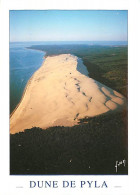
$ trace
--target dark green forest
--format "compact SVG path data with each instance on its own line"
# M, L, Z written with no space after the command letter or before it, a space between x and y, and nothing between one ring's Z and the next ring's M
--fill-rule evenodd
M127 107L117 112L111 112L97 116L93 118L86 118L80 121L79 125L71 127L53 127L43 130L37 127L33 127L32 129L27 129L23 132L10 135L10 174L13 175L70 175L77 174L84 175L121 175L128 174L128 125ZM81 58L89 71L89 76L123 94L127 99L127 90L128 86L127 81L127 69L128 65L127 54L127 47L123 46L119 47L103 46L73 45L49 46L41 45L39 46L32 46L31 49L37 49L46 51L46 56L51 55L57 55L63 53L71 53ZM118 172L116 172L115 165L117 161L121 161L125 159L126 161L126 166L122 165L118 167Z
M116 173L115 165L116 161L128 160L127 155L127 116L126 112L117 113L105 114L89 119L85 119L84 122L88 120L88 123L84 123L81 120L81 124L73 127L52 127L46 130L35 127L34 128L25 130L25 132L21 132L10 136L11 140L10 167L10 174L28 174L32 175L65 174L84 174L88 175L89 174L101 175L127 174L128 165L118 167L118 172Z

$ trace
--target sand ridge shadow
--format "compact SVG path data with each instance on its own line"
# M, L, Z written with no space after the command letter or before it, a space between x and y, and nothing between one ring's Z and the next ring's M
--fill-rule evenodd
M77 60L77 71L78 71L82 74L86 76L90 75L89 74L89 73L86 66L84 65L82 60L83 59L79 58Z

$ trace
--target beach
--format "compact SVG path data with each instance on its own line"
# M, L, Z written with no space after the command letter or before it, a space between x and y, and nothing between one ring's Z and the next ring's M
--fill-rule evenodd
M88 77L88 72L81 59L76 56L69 54L60 54L62 55L50 56L46 57L42 65L33 75L28 82L24 91L22 98L20 102L16 108L12 113L10 117L10 133L13 134L24 131L25 129L29 129L33 127L39 127L43 129L54 126L70 126L77 125L82 118L89 117L93 117L105 113L115 111L122 109L126 101L123 95L91 78Z

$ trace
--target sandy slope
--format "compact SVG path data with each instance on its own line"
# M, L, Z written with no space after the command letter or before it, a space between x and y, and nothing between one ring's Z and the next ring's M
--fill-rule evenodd
M34 74L28 83L25 92L21 101L19 105L11 116L10 119L10 132L15 133L34 126L43 128L60 125L67 126L71 126L77 124L78 120L87 116L93 116L113 110L120 108L124 105L125 99L122 95L117 92L94 80L88 77L88 72L86 68L78 57L68 54L57 55L59 56L48 57L45 59L43 64Z

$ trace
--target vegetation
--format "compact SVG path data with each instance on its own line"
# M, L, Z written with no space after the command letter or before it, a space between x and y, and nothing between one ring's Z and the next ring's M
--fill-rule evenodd
M81 124L73 127L54 127L44 130L34 127L34 128L25 130L25 132L18 133L10 136L11 142L11 151L10 155L11 169L11 174L77 174L127 174L127 165L118 167L118 172L116 173L115 164L117 160L128 160L127 155L127 112L121 112L101 115L99 116L81 121Z

